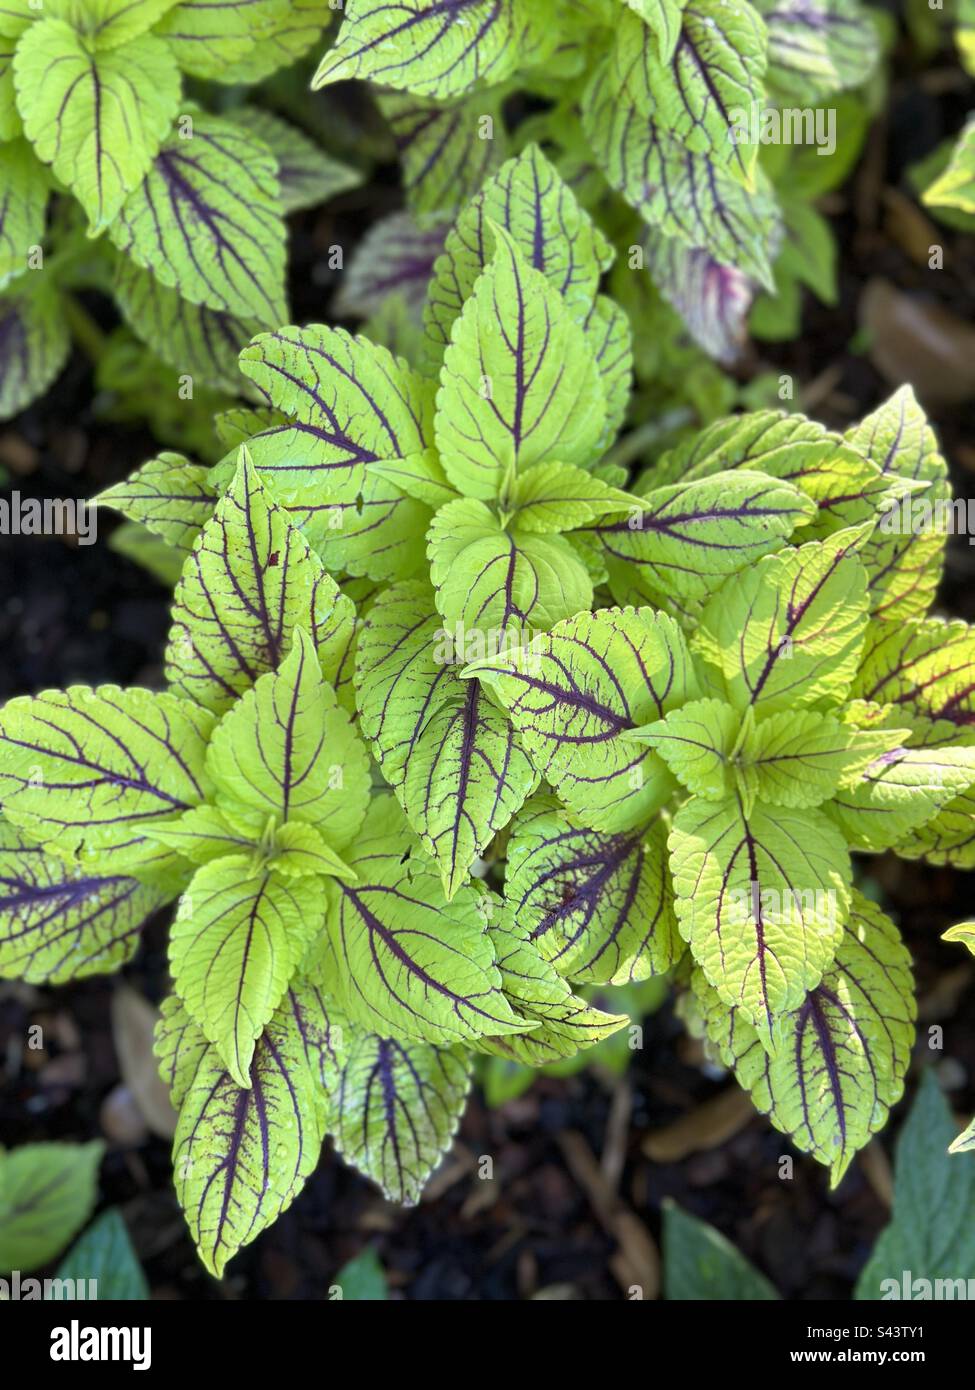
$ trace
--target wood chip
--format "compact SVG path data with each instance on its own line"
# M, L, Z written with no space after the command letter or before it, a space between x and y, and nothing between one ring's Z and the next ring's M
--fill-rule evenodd
M732 1086L669 1125L647 1135L642 1144L642 1151L655 1162L664 1163L679 1162L694 1153L716 1148L743 1129L756 1114L749 1096L737 1086Z

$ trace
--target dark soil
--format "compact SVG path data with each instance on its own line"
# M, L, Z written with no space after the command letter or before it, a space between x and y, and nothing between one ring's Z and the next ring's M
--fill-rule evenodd
M732 1083L709 1079L697 1050L667 1007L646 1023L645 1041L623 1082L589 1071L565 1082L540 1077L526 1096L492 1111L474 1094L453 1153L417 1209L398 1211L327 1149L313 1179L289 1212L236 1259L222 1284L209 1279L197 1260L172 1191L168 1141L111 1142L102 1170L101 1204L121 1204L155 1296L169 1298L322 1298L342 1264L368 1244L375 1245L396 1295L414 1299L621 1298L634 1281L653 1293L661 1200L668 1197L713 1223L763 1269L786 1298L845 1298L887 1218L888 1159L907 1103L833 1193L824 1168L796 1155L791 1181L778 1176L789 1144L760 1118L746 1113L724 1128L708 1104ZM921 80L900 57L886 123L876 128L859 170L829 206L842 240L841 303L835 310L808 302L802 337L791 345L757 348L743 370L788 370L818 398L810 412L843 427L876 406L893 388L854 344L862 289L872 277L937 300L970 323L975 321L974 242L939 232L951 249L944 272L926 272L892 231L884 190L902 189L905 168L958 128L971 101L948 56ZM113 522L104 516L100 544L84 548L56 540L0 540L0 697L78 682L160 685L168 596L164 588L102 543ZM98 979L54 991L0 984L0 1139L7 1145L53 1138L86 1139L103 1133L103 1103L120 1081L108 1013L114 980ZM862 866L881 887L914 955L923 1019L908 1100L921 1065L935 1065L959 1114L975 1111L975 971L938 937L947 926L971 913L971 878L885 858ZM89 497L151 454L157 446L147 432L100 423L91 415L92 371L79 354L45 398L0 432L0 462L30 496ZM293 300L297 322L325 318L329 287L315 270L321 249L338 240L349 246L378 211L349 196L339 211L296 219L293 249ZM975 462L975 402L930 411L961 493L967 495ZM165 921L158 921L125 975L145 997L157 1002L166 991ZM974 620L973 549L952 540L940 608ZM692 1124L686 1156L663 1162L646 1156L644 1141L682 1118ZM24 1049L27 1026L44 1023L45 1051ZM944 1025L944 1051L928 1051L926 1024ZM476 1176L481 1154L494 1160L493 1181Z

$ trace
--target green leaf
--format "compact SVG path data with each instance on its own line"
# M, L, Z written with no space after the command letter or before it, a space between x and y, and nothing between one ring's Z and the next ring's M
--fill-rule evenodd
M572 980L596 984L627 984L667 972L683 953L673 909L673 893L667 859L666 829L659 819L651 828L607 835L578 826L560 810L552 798L539 795L518 819L509 843L505 887L506 910L534 948L564 976ZM531 1046L537 1037L534 1033L516 1041Z
M581 327L573 321L559 294L525 261L509 234L494 223L495 256L480 277L451 333L437 397L436 441L448 479L466 496L488 501L497 498L507 477L547 458L580 465L590 464L605 420L605 396Z
M481 1036L523 1031L527 1025L515 1015L505 997L475 890L462 886L448 903L437 878L419 853L412 850L402 814L391 797L374 799L348 861L360 880L354 884L329 881L328 933L332 950L323 956L320 979L326 993L336 998L351 1021L363 1027L409 1041L447 1045Z
M975 120L969 120L953 148L948 167L923 191L922 202L928 206L957 208L967 213L975 214Z
M508 720L475 681L461 681L456 662L464 653L455 651L432 607L432 595L423 584L408 582L391 587L371 608L359 634L356 658L356 683L360 725L415 831L439 866L447 899L466 881L471 864L522 805L538 778Z
M257 867L251 857L228 855L198 869L182 898L170 934L169 962L176 989L188 1012L218 1052L224 1066L239 1085L248 1087L255 1046L281 1000L304 954L320 929L325 909L321 885L315 881L285 881L268 870Z
M3 191L0 200L0 290L28 270L30 252L40 246L44 236L46 211L50 189L49 176L25 140L17 139L0 146L0 187Z
M109 549L144 569L169 591L179 580L185 558L182 553L155 535L140 523L124 521L113 530L108 540Z
M129 478L108 488L98 495L96 504L110 506L131 520L141 523L153 533L180 551L190 552L200 531L212 514L218 495L207 481L207 469L190 461L178 453L163 452L138 467Z
M666 715L663 719L633 731L631 738L650 747L662 758L676 778L690 791L711 800L721 801L734 794L736 783L732 759L742 722L740 714L721 700L709 698L692 701Z
M334 1283L341 1292L341 1301L386 1301L389 1296L385 1272L374 1248L366 1247L356 1256L345 1264L336 1274Z
M672 618L648 610L620 609L579 614L556 625L552 632L536 635L526 647L471 663L462 674L488 683L508 714L539 774L546 778L579 821L595 829L616 832L643 825L668 798L676 785L662 761L627 738L626 734L701 694L683 635Z
M395 144L406 205L422 228L451 221L499 168L508 150L500 99L494 94L481 95L445 104L394 92L378 94L378 105L388 124Z
M845 88L858 87L866 81L877 62L879 47L877 31L870 17L870 8L852 0L770 0L756 0L756 6L766 20L769 64L767 82L772 97L792 107L813 106L823 97Z
M326 842L318 830L305 822L292 821L278 828L274 835L268 862L273 872L289 878L302 878L310 875L333 876L355 881L356 875Z
M632 512L641 508L641 500L574 466L561 462L546 462L535 465L514 479L505 499L506 510L519 529L544 534L566 531L593 524L610 515Z
M185 1021L180 1074L179 1116L173 1147L173 1165L179 1199L204 1266L219 1278L228 1260L289 1207L318 1163L323 1135L317 1097L317 1081L311 1070L304 1041L291 1000L286 997L256 1045L245 1089L226 1071L215 1048L206 1046L199 1031Z
M240 355L241 370L288 419L285 424L270 424L249 440L248 448L264 482L332 571L389 581L413 576L424 564L422 540L431 512L367 467L371 462L388 462L422 454L433 445L434 387L385 350L342 330L315 325L305 329L289 327L259 337Z
M48 1143L24 1145L13 1151L0 1150L0 1271L6 1274L16 1269L29 1271L47 1263L64 1248L90 1215L96 1200L98 1170L104 1149L100 1140L88 1144Z
M171 9L157 27L155 32L164 37L180 68L196 77L217 81L239 81L236 69L266 37L287 7L283 0L185 0Z
M892 1220L880 1236L858 1280L853 1297L861 1301L885 1298L927 1299L959 1297L955 1281L975 1279L975 1231L969 1218L975 1196L975 1170L969 1158L950 1157L946 1151L956 1128L948 1105L940 1090L932 1067L922 1072L921 1083L897 1143Z
M131 1242L124 1219L117 1207L112 1207L99 1216L76 1242L58 1266L55 1276L56 1281L72 1280L75 1290L86 1281L95 1281L99 1299L134 1301L149 1300L149 1287ZM61 1296L61 1288L54 1287L53 1296L57 1301Z
M948 526L938 523L934 508L950 506L951 491L945 461L938 451L937 441L910 386L904 386L857 426L847 432L847 441L878 466L886 477L929 484L919 496L908 493L883 512L861 555L869 575L871 611L878 617L894 620L924 616L933 601L942 574Z
M845 785L830 804L830 811L852 848L870 851L878 851L894 846L908 834L926 825L957 797L975 786L975 747L949 747L937 738L929 747L899 746L872 761L855 783Z
M175 820L150 829L146 832L149 839L172 849L183 858L196 865L203 865L227 855L254 854L258 847L260 836L251 822L209 805L192 808Z
M596 70L583 102L583 122L586 135L604 175L648 224L694 248L702 248L723 265L737 266L770 290L774 288L769 249L778 241L778 214L769 183L758 167L757 187L750 192L725 169L714 164L706 155L692 153L653 118L639 117L606 65Z
M652 598L688 607L712 596L727 578L781 547L793 531L816 514L814 504L794 486L756 472L742 470L649 490L625 518L603 521L592 528L592 536L600 543L615 574Z
M664 1270L664 1293L667 1301L775 1301L779 1296L767 1279L714 1227L685 1211L668 1198L663 1206Z
M841 931L835 961L798 1007L778 1021L779 1035L770 1053L736 1009L729 1024L726 1005L709 1000L709 1033L721 1043L723 1057L758 1108L801 1149L831 1169L831 1186L836 1188L857 1153L885 1123L890 1109L901 1097L914 1041L916 1009L910 956L895 926L878 907L854 889L849 919Z
M810 710L784 710L753 722L747 727L738 756L738 773L747 796L772 805L794 808L812 808L829 799L843 783L856 775L862 775L874 758L871 742L859 739L857 731L830 715Z
M179 73L163 41L147 33L109 49L90 51L82 37L61 19L47 18L34 22L19 40L13 64L18 106L26 134L37 154L75 194L89 219L91 235L96 235L113 223L126 198L146 174L177 112L180 94Z
M330 847L341 850L354 840L365 816L371 781L366 750L347 713L338 707L332 687L324 681L314 645L304 630L298 627L291 652L276 671L266 673L233 706L216 727L207 752L207 769L215 785L218 804L232 813L238 809L262 825L272 816L279 825L293 819L313 826L321 832Z
M115 245L163 284L198 305L266 325L281 323L287 316L285 289L285 236L276 159L262 140L231 121L194 110L185 129L181 125L164 143L143 181L125 202L109 233Z
M60 858L29 842L10 826L0 822L0 977L35 984L57 984L95 974L114 971L131 958L138 947L141 926L170 896L164 891L120 875L104 877L81 873Z
M38 273L22 278L0 297L0 420L10 419L46 391L62 370L70 350L71 341L59 294L50 277Z
M506 920L490 928L506 995L520 1014L542 1024L528 1033L484 1040L476 1045L478 1049L536 1066L546 1065L567 1058L574 1058L580 1050L588 1048L613 1035L630 1022L628 1015L607 1013L574 994L567 982L531 939L526 929Z
M752 111L764 101L763 78L766 66L766 32L764 23L748 0L722 4L717 0L689 0L680 11L678 36L671 52L661 52L659 34L636 15L623 15L617 34L615 60L623 88L641 117L651 118L690 152L708 156L719 166L729 165L744 184L751 185L759 147L749 136Z
M3 756L0 785L6 819L36 840L56 845L60 852L97 863L100 871L124 873L147 866L160 853L141 832L155 821L172 819L207 798L212 783L204 770L204 753L214 720L208 712L175 696L136 689L74 687L11 700L0 713L0 748Z
M322 31L335 17L336 8L332 0L277 0L265 21L251 28L251 44L246 53L217 75L217 80L227 83L256 85L280 68L291 66L319 41Z
M67 21L94 49L111 49L145 32L158 22L173 5L175 0L44 0L43 8L48 15Z
M363 177L359 170L343 164L317 145L300 130L272 113L256 107L244 106L234 110L234 122L253 134L269 148L277 161L282 209L285 214L318 206L336 196L360 185Z
M195 304L164 284L127 257L117 253L113 290L119 308L125 321L140 340L179 375L178 386L205 386L235 394L242 392L238 361L238 354L262 324L256 319L244 320L224 312Z
M758 1031L766 1048L771 1045L779 1015L797 1006L831 965L849 907L850 861L843 838L822 812L755 805L748 815L737 798L714 802L693 798L675 813L669 844L680 931L708 979L727 1006L736 1007Z
M529 265L544 276L561 295L572 319L582 324L591 314L601 276L613 261L613 249L576 199L575 194L534 142L514 158L507 161L470 202L445 240L444 252L435 265L424 319L430 345L431 363L438 362L450 341L452 328L490 259L493 243L491 223L504 227Z
M624 0L630 9L643 19L653 34L664 61L669 61L673 57L680 35L684 0Z
M741 711L753 704L759 714L815 705L822 701L839 704L849 690L858 668L867 621L866 574L855 551L861 532L845 530L826 540L761 558L755 565L730 579L707 604L692 642L693 650L720 675L728 701Z
M370 79L378 85L442 99L458 96L472 86L500 82L519 64L521 32L513 0L459 0L447 7L439 0L409 0L393 9L379 0L349 0L336 44L323 57L311 85L315 88L352 79Z
M546 630L565 618L592 607L593 591L588 571L567 541L559 536L541 536L511 523L504 525L484 503L470 498L459 498L438 510L428 533L429 572L436 589L436 604L447 626L475 633L518 636L533 629Z
M460 1049L439 1049L397 1037L382 1037L367 1033L355 1033L341 1074L338 1124L334 1137L336 1147L346 1160L379 1185L390 1201L409 1206L418 1202L425 1183L450 1144L462 1114L470 1084L470 1056Z
M194 545L174 595L173 620L166 652L166 673L172 689L219 713L224 711L265 672L278 668L300 625L312 633L322 671L337 689L350 678L355 615L351 601L342 595L300 532L290 523L286 511L273 502L251 462L247 450L242 450L234 480Z

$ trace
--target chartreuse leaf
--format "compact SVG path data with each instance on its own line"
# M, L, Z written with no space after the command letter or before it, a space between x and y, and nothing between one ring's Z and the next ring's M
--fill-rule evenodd
M257 84L280 68L292 65L318 42L323 29L334 19L336 7L330 0L277 0L266 22L252 30L252 43L246 53L219 76L218 80L243 84Z
M514 523L503 524L484 502L462 497L438 510L428 533L429 572L436 589L436 604L448 627L495 634L549 629L562 619L592 607L593 587L586 567L564 537L539 535Z
M404 460L433 448L434 387L386 350L342 330L315 325L302 329L289 326L257 338L240 356L241 369L286 418L284 423L270 423L249 439L248 448L263 480L331 570L388 581L413 576L424 565L423 540L431 512L367 466L371 462Z
M781 548L794 530L815 515L815 505L793 485L757 472L743 471L718 473L714 477L651 489L625 516L597 523L590 532L606 553L611 574L657 601L697 603L711 596L728 576L742 570L761 557Z
M0 978L20 979L32 984L55 984L117 969L136 952L142 925L171 895L122 875L102 877L78 872L62 859L25 840L12 826L0 822Z
M837 1186L855 1155L885 1123L889 1109L900 1099L913 1045L916 1013L910 957L895 926L876 905L855 890L848 920L840 931L835 958L820 981L793 1009L778 1020L778 1038L769 1052L736 1008L729 1023L726 1005L703 987L708 1033L758 1108L801 1149L831 1168L831 1186Z
M881 469L885 477L929 485L919 494L908 493L884 510L861 555L869 575L871 611L878 617L894 620L924 616L934 599L943 568L951 494L946 462L939 452L935 436L910 386L904 386L857 426L847 432L846 440Z
M711 158L717 165L728 165L745 184L751 183L759 146L750 135L752 109L765 98L762 82L766 66L766 33L763 21L748 0L722 4L717 0L688 0L679 13L680 29L672 52L662 52L658 32L635 15L622 15L614 57L624 90L641 116L653 119L688 150Z
M451 330L480 275L488 264L494 244L491 223L505 228L529 266L543 275L561 295L572 319L583 324L592 312L601 275L613 261L613 249L577 201L575 194L534 142L502 166L469 203L446 238L443 254L435 264L424 318L432 362L438 362L451 338Z
M733 1301L775 1301L779 1296L766 1278L714 1227L683 1210L669 1198L664 1203L664 1293L668 1301Z
M733 794L736 786L732 757L738 740L742 719L738 712L720 700L708 698L691 701L657 721L632 732L629 737L650 747L662 758L676 778L690 791L713 801L721 801Z
M274 503L252 464L247 450L243 450L231 486L202 530L186 562L174 596L173 619L166 654L166 673L172 688L208 708L221 713L262 674L277 667L292 644L298 626L312 633L323 673L338 688L349 679L355 616L352 602L342 595L284 509ZM122 488L144 487L146 481L139 473Z
M111 239L120 250L190 302L267 325L283 322L287 315L284 285L285 261L285 233L275 157L260 138L230 121L195 110L189 118L193 126L174 131L159 150L145 179L126 200L110 230Z
M242 319L231 314L193 303L121 253L117 253L113 289L120 312L133 333L160 359L195 384L238 394L241 388L237 354L261 326L257 319Z
M490 927L506 996L522 1016L539 1021L541 1026L526 1034L510 1034L496 1040L486 1039L476 1044L477 1049L534 1066L544 1065L570 1057L610 1036L630 1022L626 1014L609 1014L575 995L562 975L529 938L528 932L508 917Z
M816 504L819 513L798 533L802 539L829 535L846 527L876 520L878 509L884 500L904 490L905 480L882 470L839 435L798 414L763 409L717 421L668 452L648 474L639 490L644 492L681 481L695 481L733 468L762 473L794 485Z
M721 678L728 701L742 711L751 703L759 714L815 705L823 700L838 705L847 693L858 669L867 621L866 573L854 550L864 533L849 529L821 541L766 557L724 584L706 606L692 641L693 649Z
M536 635L524 648L472 662L462 674L487 682L507 712L538 772L550 782L575 818L594 829L616 832L644 825L674 790L674 782L663 761L624 736L701 694L685 640L674 620L650 610L618 609L579 614L556 625L552 632Z
M317 145L299 129L275 115L258 107L243 106L234 110L234 121L257 136L271 151L277 161L282 209L286 214L318 205L341 193L357 186L363 181L359 170L343 164Z
M163 452L139 467L129 478L106 489L96 498L97 504L111 506L129 519L140 523L178 550L189 552L200 531L212 514L218 494L208 482L206 467L194 464L179 453Z
M281 1000L305 952L320 931L324 906L320 884L313 879L287 880L241 855L227 855L199 868L182 898L170 935L169 961L175 987L189 1014L218 1051L222 1064L239 1086L249 1086L254 1047Z
M646 255L646 268L656 290L680 315L693 339L708 355L723 365L732 365L740 354L747 334L749 311L755 291L747 275L734 266L724 265L703 248L694 248L675 237L666 235L647 227L642 239Z
M8 288L0 299L0 421L11 418L47 389L59 374L69 353L71 342L59 295L49 276L30 274Z
M317 653L308 633L298 627L291 652L276 671L265 674L233 706L216 727L207 752L207 770L213 781L217 805L231 814L244 814L261 826L271 817L278 826L295 819L315 827L333 849L341 850L356 837L366 811L371 781L366 750L347 713L338 707L333 688L323 679Z
M664 61L668 61L673 57L680 35L684 0L626 0L626 4L646 23L654 38Z
M181 69L194 76L216 81L224 80L254 46L261 30L271 22L280 8L279 0L183 0L172 8L157 26L156 32L164 38Z
M44 0L43 9L48 15L67 21L94 49L110 49L147 31L172 7L176 0Z
M881 1233L857 1283L854 1295L857 1300L959 1298L966 1295L975 1274L975 1233L969 1216L975 1196L975 1171L969 1159L959 1159L946 1152L955 1128L949 1104L940 1090L933 1067L922 1072L920 1084L897 1142L891 1222Z
M164 1076L172 1077L179 1117L173 1145L173 1162L177 1193L196 1246L207 1269L219 1278L228 1260L267 1227L291 1204L318 1162L323 1134L317 1078L313 1073L294 1000L287 995L257 1042L244 1088L227 1071L216 1048L207 1045L202 1033L177 1005L157 1039Z
M426 1182L450 1144L463 1112L471 1078L470 1054L458 1048L437 1048L396 1036L386 1037L355 1031L341 1070L335 1145L345 1159L378 1184L389 1199L403 1205L415 1205Z
M144 178L176 114L180 92L179 71L163 40L145 33L107 49L91 49L80 34L62 19L51 17L35 21L19 39L13 63L18 107L26 134L39 158L52 166L56 176L71 188L89 218L91 236L112 224L127 196Z
M406 207L424 229L439 226L443 235L448 224L497 170L507 154L507 142L499 94L495 93L479 94L445 104L426 98L391 91L378 94L378 105L390 129L396 150Z
M149 838L176 851L179 855L193 864L203 865L227 855L252 855L258 847L261 838L254 818L242 817L210 805L201 805L187 811L177 819L150 829L146 832Z
M772 1046L779 1015L793 1008L819 983L832 961L849 906L851 868L845 842L833 823L820 811L756 805L748 813L737 797L717 802L694 797L676 812L669 841L678 920L682 936L726 1007L736 1007L756 1029L766 1049Z
M422 853L413 846L402 813L391 796L375 797L348 859L359 880L353 884L332 880L328 883L329 904L327 921L330 949L322 955L317 979L355 1024L401 1040L447 1045L481 1036L523 1031L529 1026L514 1013L504 995L484 917L473 889L461 887L449 903Z
M897 845L905 836L924 827L957 798L975 786L975 746L959 747L950 726L940 738L937 724L929 726L933 741L925 745L923 735L884 753L870 763L857 780L838 791L829 808L852 848L876 852ZM900 712L892 712L888 719L893 725L901 720Z
M16 1269L29 1271L47 1263L64 1248L89 1217L96 1201L98 1168L105 1148L99 1140L87 1144L53 1143L28 1144L11 1151L0 1150L0 1272L6 1274Z
M544 462L535 465L514 478L503 499L504 510L520 530L545 534L567 531L590 525L609 515L638 513L643 505L640 499L617 488L578 467L560 462Z
M350 79L369 79L379 85L445 100L459 95L476 84L498 83L519 64L521 28L515 0L453 0L448 6L441 0L407 0L393 8L379 0L349 0L335 46L323 56L312 83L315 88Z
M756 0L756 6L765 19L768 44L768 63L767 85L775 98L791 105L815 105L818 99L836 91L861 85L869 76L877 60L879 48L877 31L870 18L869 8L855 0Z
M594 449L604 425L606 407L603 389L582 329L574 322L558 292L526 261L509 234L494 223L495 256L480 277L452 330L437 397L436 442L447 476L464 496L490 501L498 496L507 476L548 458L582 466L594 462Z
M969 120L968 124L964 127L954 147L947 167L925 190L922 196L922 202L931 207L949 207L975 214L975 120Z
M736 771L747 799L790 808L812 808L831 798L840 786L864 774L874 758L871 742L859 736L858 731L830 715L810 710L785 710L754 720L747 725L736 760Z
M674 914L664 825L658 820L650 827L610 835L583 828L566 816L551 797L540 794L518 819L509 842L505 888L506 914L530 943L560 974L572 980L597 984L626 984L664 973L674 965L683 952ZM530 1046L536 1038L518 1040Z
M475 681L461 681L457 662L464 658L463 644L458 651L433 609L433 596L426 586L412 580L389 588L371 607L357 639L356 682L360 726L414 829L439 866L447 899L467 880L470 865L519 809L538 779L508 719Z
M41 243L45 228L45 217L50 187L48 174L25 140L17 139L0 146L0 260L0 290L28 269L29 253Z
M135 689L73 687L10 700L0 713L0 790L6 819L35 840L56 846L58 851L98 865L98 871L113 874L148 868L161 853L142 833L156 821L171 820L208 797L212 784L204 768L206 745L214 723L212 714L176 696Z
M117 1207L112 1207L99 1216L74 1244L57 1267L52 1295L56 1301L68 1293L64 1281L72 1281L70 1287L75 1290L85 1285L81 1281L90 1280L97 1286L99 1299L134 1301L149 1300L149 1286L132 1245L123 1217Z
M650 225L692 247L705 249L720 264L739 267L770 291L774 288L770 249L777 243L779 220L770 185L758 165L755 190L748 190L724 167L714 164L708 156L691 152L653 117L639 116L608 62L596 70L583 99L583 123L586 136L607 179Z

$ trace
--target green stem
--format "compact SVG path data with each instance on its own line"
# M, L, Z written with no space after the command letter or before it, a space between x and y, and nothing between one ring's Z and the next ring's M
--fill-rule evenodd
M108 338L94 319L75 296L66 292L62 296L62 307L72 336L91 361L97 365L104 354Z

